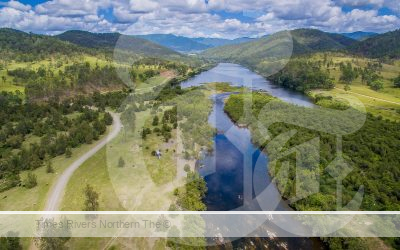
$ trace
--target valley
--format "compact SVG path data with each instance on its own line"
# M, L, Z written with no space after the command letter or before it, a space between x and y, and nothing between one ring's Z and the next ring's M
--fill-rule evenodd
M214 38L193 38L160 34L128 36L117 33L94 33L76 30L67 31L55 36L38 35L2 27L0 31L0 106L1 127L0 162L0 211L31 211L50 210L73 211L227 211L238 209L245 211L332 211L345 209L363 211L399 211L399 166L400 77L399 30L382 34L339 34L310 29L283 31L258 38L218 39ZM377 244L386 248L398 248L397 238L323 238L319 240L295 238L290 241L259 237L257 247L293 248L298 247L344 249L349 246L373 249ZM206 237L167 239L135 239L135 244L117 236L109 239L72 239L60 243L59 247L79 248L87 244L93 248L124 249L129 243L162 249L186 247L186 244L203 244L217 241ZM318 151L307 151L306 169L287 168L287 177L280 174L286 163L296 167L297 159L293 153L281 157L281 151L296 148L318 137ZM353 168L342 181L342 193L339 201L334 174L340 172L341 163L331 167L339 154ZM272 194L261 201L253 199L269 185L274 187ZM363 196L356 207L353 201L362 186ZM318 176L320 186L318 192L314 192L313 176ZM25 249L31 246L31 238L21 240ZM257 177L245 181L246 173ZM232 243L240 246L246 239ZM343 129L352 132L340 134ZM299 189L304 196L297 197ZM306 179L296 179L299 174Z

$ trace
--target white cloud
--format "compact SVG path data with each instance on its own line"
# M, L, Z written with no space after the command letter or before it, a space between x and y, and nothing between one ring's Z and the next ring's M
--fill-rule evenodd
M362 30L379 31L385 31L392 30L400 26L399 17L394 15L379 15L378 8L385 7L394 10L399 8L398 0L252 0L209 0L207 5L204 0L165 0L161 1L151 0L81 0L77 1L63 0L52 0L33 7L14 1L6 2L0 10L0 25L30 31L48 33L58 32L69 29L83 29L96 32L112 32L116 31L128 34L170 33L194 37L199 36L226 37L253 36L262 35L285 29L291 29L303 27L318 28L327 31L338 32ZM351 12L345 12L341 9L343 5L350 6L370 6L369 10L362 10L361 7L355 7ZM111 9L114 16L114 21L108 21L100 10ZM210 12L218 13L219 9L233 14L228 18ZM241 21L240 14L254 21L249 22Z
M25 5L17 1L13 1L15 0L7 2L7 6L14 9L22 11L27 11L31 9L32 7L29 5Z

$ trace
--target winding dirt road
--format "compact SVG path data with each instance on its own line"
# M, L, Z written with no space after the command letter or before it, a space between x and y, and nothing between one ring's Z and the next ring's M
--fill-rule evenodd
M43 211L59 211L59 206L62 200L65 191L65 187L66 187L69 180L73 174L84 162L90 158L110 141L114 139L118 135L121 130L122 126L120 118L117 114L113 113L109 113L113 116L113 123L112 128L110 132L107 137L97 142L93 148L87 152L74 162L61 174L56 182L53 186L48 197L46 205Z

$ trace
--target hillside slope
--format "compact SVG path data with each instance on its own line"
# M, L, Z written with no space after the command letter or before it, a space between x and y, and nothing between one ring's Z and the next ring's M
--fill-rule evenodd
M49 36L26 33L22 31L6 28L0 28L0 54L2 59L6 59L9 58L14 60L29 61L42 59L55 54L69 55L77 53L93 53L95 52L78 46Z
M72 31L68 31L56 36L58 39L72 43L83 47L99 49L113 50L116 45L121 49L128 50L131 52L142 55L151 56L176 56L180 54L170 49L141 38L136 37L132 36L123 36L123 39L120 40L122 34L116 33L94 33L83 31L74 30Z
M400 58L400 29L398 30L378 35L368 39L355 44L349 47L349 51L356 54L361 55L368 57L375 58Z
M354 40L338 34L332 34L323 32L318 30L306 29L299 29L297 30L290 31L290 35L284 35L286 39L282 39L282 34L289 34L286 32L279 32L273 35L257 39L244 43L235 45L231 45L213 48L208 50L203 53L204 56L209 58L237 62L244 62L246 63L253 62L252 64L259 62L266 57L270 57L272 52L272 54L281 53L283 48L289 50L291 45L288 43L287 39L291 40L293 51L293 55L299 55L323 51L334 50L343 50L348 46L358 42ZM281 40L283 44L271 46L271 42L273 39L277 43L276 37L281 36Z
M290 32L292 36L294 44L294 55L309 53L325 51L332 50L339 50L343 49L358 42L353 39L349 38L342 35L338 34L327 33L319 30L311 29L297 29Z

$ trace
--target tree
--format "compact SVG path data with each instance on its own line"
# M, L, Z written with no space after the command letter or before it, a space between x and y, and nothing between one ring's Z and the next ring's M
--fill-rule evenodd
M353 68L350 62L349 61L346 65L342 64L341 65L340 67L341 71L341 75L340 80L345 83L348 84L349 84L358 77L358 73L356 69L353 69Z
M123 158L121 157L120 157L118 162L118 166L119 168L123 168L125 166L125 162Z
M93 187L88 184L87 185L84 191L85 197L84 211L97 211L99 207L99 201L98 203L99 195L93 188Z
M70 158L72 155L71 147L70 149L69 147L65 149L67 150L65 152L66 158Z
M394 85L396 88L400 88L400 73L398 77L397 77L393 80L394 84Z
M159 122L159 117L157 116L155 116L152 123L153 126L158 126Z
M23 249L21 244L20 242L20 238L18 238L18 233L12 232L8 232L5 236L1 236L0 239L0 249L9 250L21 250Z
M46 164L46 172L49 173L54 173L54 169L53 169L51 160L48 160Z
M65 226L61 227L45 227L41 233L41 237L35 238L35 245L39 248L37 249L46 250L55 250L55 249L59 250L68 249L65 245L67 241L71 238L71 231L69 227ZM45 219L44 222L45 223L51 224L58 223L54 221L54 217L50 219ZM67 218L62 216L61 221L62 225L67 225Z
M104 123L108 126L112 124L113 123L113 119L110 113L106 112L104 115Z
M25 180L25 187L29 189L33 188L33 187L37 186L37 177L34 173L30 172L29 172L26 179Z
M190 166L187 164L185 164L184 169L184 171L188 173L190 170Z
M376 91L383 89L384 85L382 80L378 79L379 80L376 80L370 83L369 85L371 88L372 89Z

